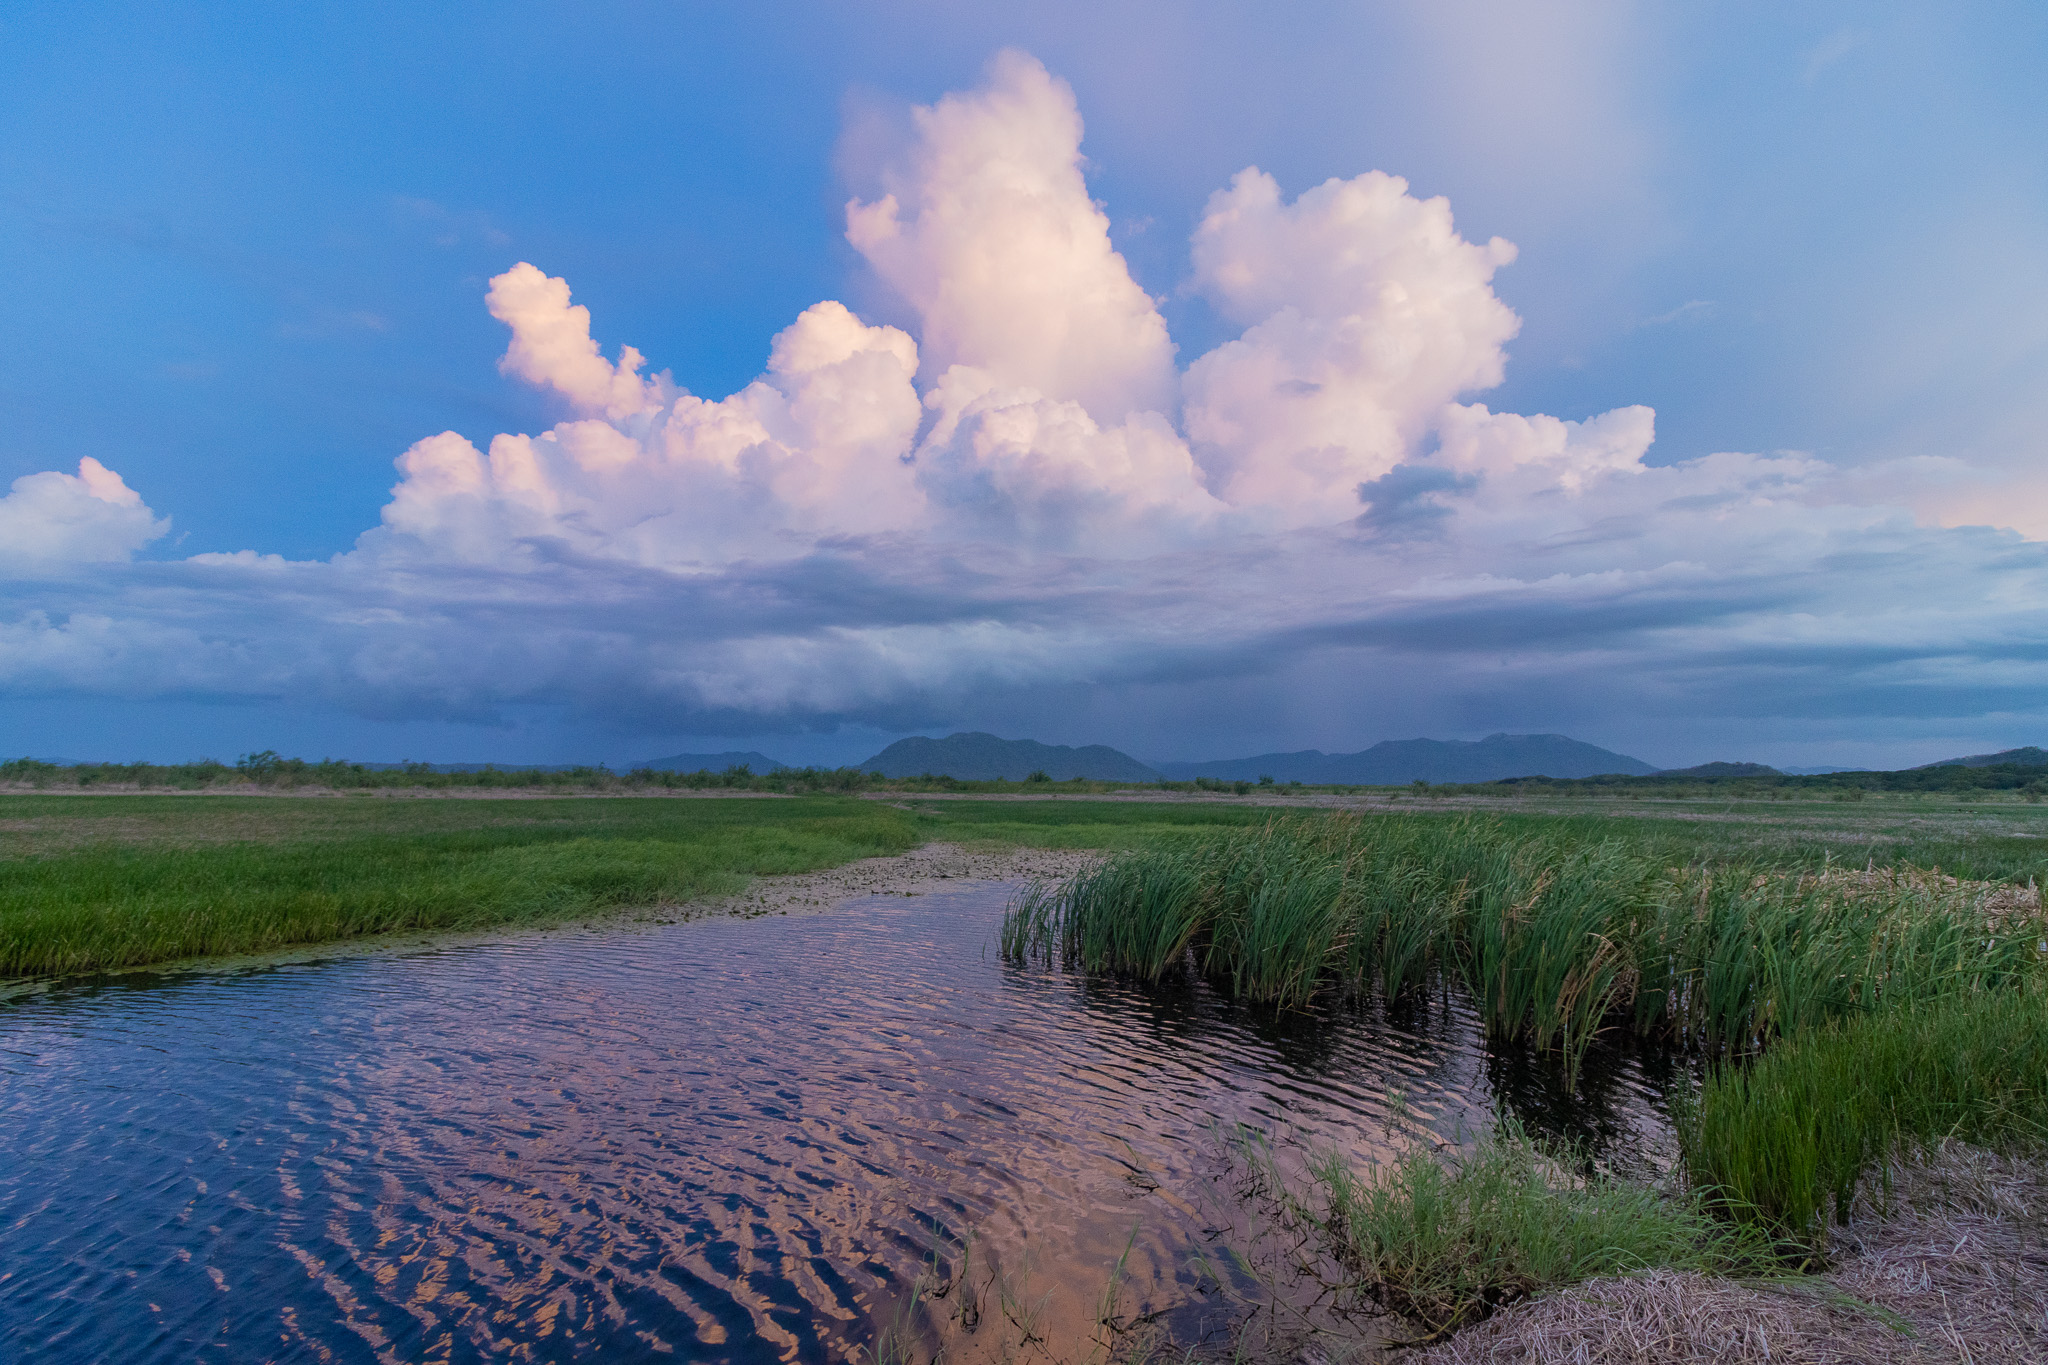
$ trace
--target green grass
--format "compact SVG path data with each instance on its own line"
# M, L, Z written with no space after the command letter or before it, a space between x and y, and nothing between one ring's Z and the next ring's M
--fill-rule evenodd
M1008 957L1152 979L1190 969L1236 994L1290 1008L1326 991L1409 990L1448 977L1470 993L1490 1034L1579 1055L1598 1030L1624 1021L1640 1033L1727 1052L1751 1052L1775 1036L1890 1004L2029 981L2042 973L2039 916L2012 916L1988 928L1978 895L1922 878L1868 883L1795 875L1760 859L1672 865L1685 851L1654 832L1584 822L1376 816L1283 819L1138 847L1063 884L1021 897L1006 920L1001 941Z
M83 971L210 955L237 954L384 932L544 922L625 906L653 906L736 890L752 875L805 871L914 847L924 837L908 813L873 803L822 798L781 801L282 802L262 799L60 798L64 809L15 842L41 846L0 860L0 975ZM34 824L19 801L0 805L12 825Z
M1497 1133L1445 1159L1417 1148L1385 1164L1358 1170L1336 1153L1314 1160L1304 1189L1280 1179L1270 1157L1251 1149L1246 1154L1293 1224L1312 1233L1343 1271L1349 1292L1410 1319L1430 1338L1448 1334L1524 1297L1594 1278L1659 1267L1725 1274L1767 1273L1774 1268L1770 1243L1752 1229L1718 1218L1699 1200L1605 1177L1573 1175L1539 1150L1510 1120Z
M1815 1245L1828 1215L1845 1217L1858 1182L1903 1148L1954 1138L1985 1145L2038 1144L2048 1137L2048 996L2039 990L1974 992L1844 1021L1783 1042L1747 1066L1721 1068L1708 1078L1693 1114L1680 1126L1686 1161L1696 1184L1719 1191L1736 1217L1799 1245Z
M809 870L942 838L974 846L1027 845L1143 854L1208 848L1268 824L1272 809L1220 802L1076 800L1062 783L1056 800L932 799L933 794L675 799L656 795L517 799L102 794L0 795L0 975L95 969L191 956L234 954L402 929L479 928L683 900L732 888L754 875ZM1981 814L1871 803L1847 813L1778 807L1758 816L1712 806L1649 818L1509 812L1482 822L1504 839L1566 850L1608 845L1652 867L1746 859L1762 867L1805 867L1847 852L1937 840L1943 859L1993 858L2019 872L2042 841L2028 811ZM1444 940L1434 916L1408 913L1442 869L1428 858L1382 859L1370 879L1347 873L1347 903L1366 914L1332 935L1292 900L1304 889L1275 864L1271 889L1242 927L1239 988L1291 998L1329 983L1299 966L1320 955L1340 958L1339 976L1377 975L1398 986L1442 966ZM1379 829L1464 829L1472 818L1419 803L1417 815L1377 817ZM1089 955L1125 964L1173 959L1170 936ZM1510 974L1497 982L1513 997L1550 988ZM1342 826L1324 815L1302 815L1301 828Z
M0 976L79 972L197 957L241 954L396 931L459 930L554 921L621 908L671 904L738 890L753 876L812 871L945 838L980 845L1131 848L1181 840L1264 817L1254 809L1072 802L907 804L822 795L775 799L634 797L509 799L86 794L0 796Z

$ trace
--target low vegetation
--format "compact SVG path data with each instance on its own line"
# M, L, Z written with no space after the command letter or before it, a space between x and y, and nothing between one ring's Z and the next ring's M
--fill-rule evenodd
M543 923L624 907L661 908L740 888L750 876L812 870L934 841L1102 849L1110 856L1073 880L1022 895L1001 929L1007 956L1147 979L1193 973L1236 995L1292 1008L1326 996L1453 988L1471 997L1492 1037L1549 1050L1569 1064L1601 1030L1695 1052L1711 1069L1683 1130L1685 1185L1651 1191L1552 1158L1512 1127L1445 1162L1423 1151L1364 1173L1325 1157L1290 1206L1349 1273L1352 1291L1407 1316L1425 1334L1450 1332L1526 1295L1655 1266L1674 1276L1794 1268L1826 1245L1826 1223L1904 1147L1958 1136L1996 1146L2048 1141L2048 1012L2039 832L2012 817L1935 819L1919 806L1889 825L1866 805L1852 819L1747 817L1726 803L1622 820L1534 813L1276 813L1252 803L946 800L943 779L894 784L852 773L841 792L806 790L818 774L713 774L728 798L779 790L791 799L462 800L494 774L398 773L445 799L277 799L263 795L95 795L76 769L66 793L0 795L0 976L57 973L255 951L391 931ZM244 760L212 788L347 789L313 771ZM626 776L561 775L561 791L652 797L675 775ZM985 784L1066 795L1074 783Z
M0 796L0 976L90 971L191 957L240 954L395 931L458 930L555 921L625 908L673 907L739 889L753 876L811 871L944 839L971 844L1116 849L1191 838L1263 816L1252 808L1065 802L933 802L924 808L822 793L785 799L468 799L396 800L370 796L286 800L250 795L85 794Z
M2048 941L2037 886L1973 884L1927 870L1818 868L1720 850L1675 861L1672 841L1575 824L1380 815L1291 818L1126 852L1059 885L1031 888L1011 906L1001 940L1009 958L1149 979L1192 973L1235 995L1295 1008L1319 996L1453 987L1472 1001L1491 1037L1550 1050L1571 1067L1597 1031L1615 1030L1704 1057L1708 1080L1682 1121L1683 1179L1661 1190L1598 1176L1571 1160L1551 1160L1515 1127L1442 1160L1425 1149L1361 1172L1339 1155L1322 1156L1292 1191L1275 1176L1268 1187L1345 1271L1347 1293L1399 1313L1429 1338L1449 1333L1521 1298L1600 1278L1654 1270L1666 1276L1799 1273L1825 1261L1828 1217L1845 1217L1859 1187L1893 1167L1901 1152L1952 1140L2040 1150L2048 1132Z
M546 922L624 906L657 907L739 889L749 876L810 870L910 848L924 840L912 817L889 806L819 798L788 802L314 803L279 820L261 799L198 809L176 798L68 798L35 850L0 859L0 975L83 971L201 956L245 953L384 932ZM35 808L16 801L6 813L19 817Z
M1314 1235L1348 1278L1348 1292L1417 1325L1425 1339L1442 1336L1533 1294L1594 1279L1658 1267L1722 1274L1766 1274L1778 1271L1768 1241L1744 1226L1716 1217L1701 1200L1595 1175L1578 1175L1548 1156L1510 1119L1495 1133L1443 1160L1421 1146L1361 1173L1335 1153L1315 1161L1305 1183L1281 1179L1270 1157L1254 1149L1246 1153L1263 1191L1278 1202L1289 1223Z
M1709 1076L1690 1121L1682 1127L1686 1164L1697 1184L1718 1191L1734 1216L1801 1247L1822 1247L1828 1219L1845 1220L1859 1183L1902 1150L1956 1140L1987 1146L2040 1145L2048 1138L2048 997L2038 990L1975 991L1845 1020L1786 1041L1745 1067L1723 1067Z

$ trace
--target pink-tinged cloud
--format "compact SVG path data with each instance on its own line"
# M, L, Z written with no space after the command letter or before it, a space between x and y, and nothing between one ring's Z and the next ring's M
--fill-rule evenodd
M120 476L90 456L81 459L76 476L53 471L24 476L14 481L10 492L0 499L0 567L22 571L68 564L122 562L169 530L169 519L158 520Z
M1097 423L1112 424L1137 411L1170 412L1175 405L1174 347L1163 319L1111 243L1108 218L1090 198L1083 176L1082 123L1071 89L1024 52L1006 51L992 60L984 86L915 111L917 138L887 179L890 191L874 203L849 202L847 238L917 313L928 378L961 364L985 373L992 387L1078 403Z

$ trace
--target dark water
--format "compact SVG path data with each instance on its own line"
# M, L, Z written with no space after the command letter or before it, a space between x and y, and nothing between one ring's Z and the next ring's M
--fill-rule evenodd
M1654 1120L1656 1081L1628 1059L1606 1059L1573 1096L1544 1068L1489 1054L1454 1005L1274 1018L1192 986L1134 989L1005 966L993 946L1008 887L969 884L941 895L858 899L827 915L521 936L499 943L235 971L110 977L0 1004L0 1359L49 1361L836 1360L868 1357L881 1335L905 1330L960 1357L1081 1359L1097 1336L1114 1265L1125 1257L1111 1316L1190 1342L1223 1331L1240 1307L1224 1248L1249 1227L1221 1134L1245 1123L1288 1144L1384 1155L1420 1124L1447 1136L1486 1125L1498 1095L1548 1127L1621 1149Z

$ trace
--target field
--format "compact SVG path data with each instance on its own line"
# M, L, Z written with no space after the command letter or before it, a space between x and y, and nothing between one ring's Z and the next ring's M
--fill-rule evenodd
M1103 813L1061 803L1049 821L1033 806L978 820L846 797L738 798L408 799L88 794L0 797L0 976L86 971L257 951L399 931L457 930L558 921L624 908L672 907L740 890L751 877L808 871L906 850L935 838L1095 847L1258 818L1246 808L1205 808L1171 814L1114 807Z
M719 797L619 796L165 795L77 793L0 795L0 976L86 971L210 955L233 954L395 931L458 930L586 916L617 908L671 906L738 890L750 877L814 870L935 841L1117 850L1185 845L1214 830L1261 825L1281 815L1323 813L1315 798L1154 795L1151 799L943 799L939 793ZM2019 885L2048 878L2048 808L1921 797L1813 803L1659 800L1549 801L1529 797L1371 799L1363 805L1392 829L1483 816L1509 839L1624 844L1641 857L1678 863L1739 860L1781 869L1907 865Z

